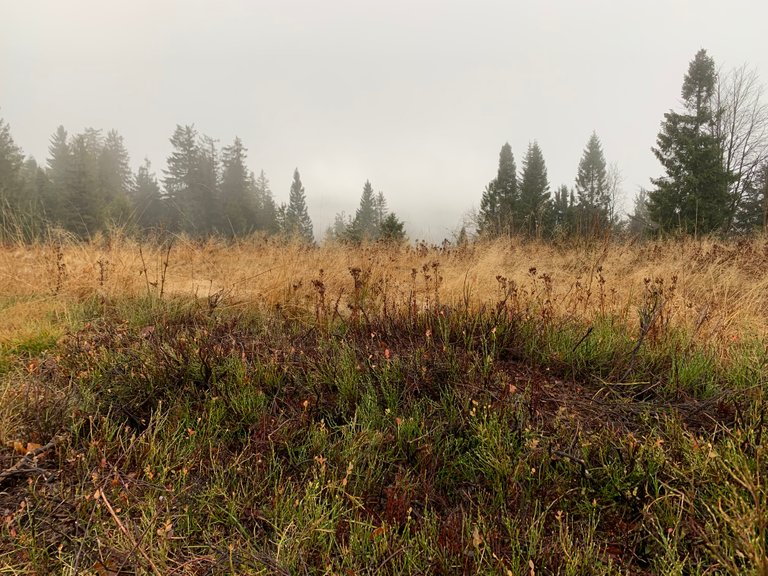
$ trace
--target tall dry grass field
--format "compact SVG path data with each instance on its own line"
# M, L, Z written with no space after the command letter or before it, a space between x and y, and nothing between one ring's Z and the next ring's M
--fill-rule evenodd
M768 239L545 244L510 240L459 247L330 245L305 247L255 238L232 243L181 238L153 245L114 235L85 244L65 241L0 247L0 572L12 574L481 574L768 574L768 432Z
M0 340L16 337L28 330L37 330L53 318L67 313L70 306L94 296L107 298L195 296L224 306L283 309L313 313L321 302L335 314L348 315L356 298L364 312L374 313L406 307L422 310L437 306L492 307L503 299L528 313L588 321L598 316L611 316L632 326L650 300L663 300L663 315L668 327L681 327L700 341L718 346L768 334L768 237L728 243L710 239L637 243L588 242L556 245L507 240L461 248L326 245L313 248L256 239L231 243L218 240L199 242L181 237L166 245L144 245L119 237L98 239L88 244L62 241L28 246L7 246L0 249Z

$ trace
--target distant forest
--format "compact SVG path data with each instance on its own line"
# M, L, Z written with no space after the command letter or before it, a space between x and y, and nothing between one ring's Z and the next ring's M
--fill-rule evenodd
M768 111L757 74L745 67L718 73L714 60L701 49L692 61L682 83L682 110L666 112L653 151L665 173L651 180L651 187L636 194L633 213L623 219L616 209L622 174L616 165L607 163L598 134L589 137L572 186L562 185L551 191L543 152L536 141L529 143L519 171L509 143L501 147L497 174L480 194L480 205L457 234L460 243L474 233L481 237L516 235L546 239L625 232L637 235L682 234L735 234L768 229ZM3 239L31 241L45 237L53 226L84 240L115 227L136 234L185 233L193 237L241 237L256 233L296 239L310 244L315 241L304 187L298 169L294 171L288 203L276 204L264 171L257 175L247 167L247 150L239 137L220 149L211 137L199 134L192 125L177 126L171 137L172 151L159 178L147 159L134 174L123 138L118 132L92 129L71 136L62 125L52 134L45 166L26 156L13 140L9 125L0 117L0 233ZM366 241L401 241L405 238L404 223L388 209L385 197L366 180L355 215L338 214L324 235L326 239L355 243Z

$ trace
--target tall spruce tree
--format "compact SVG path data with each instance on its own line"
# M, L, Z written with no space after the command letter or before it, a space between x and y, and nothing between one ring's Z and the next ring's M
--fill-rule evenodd
M538 143L535 141L529 145L523 164L523 168L520 180L520 190L518 215L521 223L521 229L531 236L541 236L545 231L545 224L548 220L550 215L550 193L546 167L543 155Z
M357 208L350 232L353 239L359 242L370 240L374 240L378 237L379 231L377 208L377 202L372 185L369 180L366 180L361 197L359 207Z
M222 148L222 164L223 168L221 189L222 209L225 222L224 229L227 233L237 236L242 236L252 231L256 224L256 201L254 194L252 176L246 166L247 151L240 138L236 137L232 145Z
M4 120L0 118L0 200L3 204L12 205L19 200L20 184L20 172L23 164L24 158L20 148L15 143L11 135L10 127Z
M173 150L167 161L167 167L164 171L163 183L170 211L170 222L173 228L192 234L198 234L205 216L203 206L203 194L199 175L201 151L198 142L197 132L192 125L182 126L178 124L170 140Z
M562 185L555 191L552 203L552 210L551 221L553 234L558 237L569 236L573 231L575 205L573 192L569 190L566 185Z
M51 202L47 210L53 222L60 223L64 220L63 210L67 192L68 180L70 176L72 160L72 152L69 142L68 133L61 124L50 138L48 150L49 154L46 165L48 177L51 183Z
M51 185L44 169L38 165L37 161L32 157L28 157L24 162L20 171L21 191L19 209L22 215L26 216L23 232L25 240L30 241L43 238L52 220L52 214L48 213L49 207L52 206Z
M690 63L683 82L682 93L684 112L680 113L672 111L666 113L653 152L666 171L665 176L651 180L655 188L649 192L648 205L649 216L661 231L679 230L685 233L705 234L722 230L728 219L730 203L728 188L733 176L723 167L721 143L715 133L715 112L712 105L716 79L714 60L702 48Z
M133 205L134 220L139 229L146 232L167 225L166 208L156 176L152 171L150 161L146 158L139 168L134 179L133 187L131 196Z
M581 232L593 234L608 229L610 222L611 195L608 184L606 163L601 144L597 135L594 131L589 139L579 164L575 185L578 201L577 224Z
M200 154L198 158L198 184L200 188L201 219L197 224L197 232L205 236L210 235L222 229L223 225L222 218L220 191L221 174L219 153L214 139L204 134L200 139L199 144Z
M110 130L107 135L100 150L98 164L98 183L105 207L107 216L111 222L118 224L126 223L129 217L130 211L129 195L132 188L132 180L133 176L130 166L130 158L122 137L116 130Z
M256 215L255 226L256 230L270 234L274 234L280 231L278 220L277 208L271 191L269 182L263 170L261 170L259 176L253 180L253 186L256 208Z
M394 213L389 213L384 219L381 225L379 233L379 237L381 241L389 243L398 243L404 241L406 238L404 222L399 219Z
M515 217L518 207L519 195L517 177L517 169L513 153L508 142L502 146L499 157L499 165L496 179L495 180L495 189L498 199L500 233L510 235L514 233L516 224Z
M497 177L487 185L481 199L479 232L483 235L493 237L503 233L508 234L515 233L517 224L516 219L519 197L516 165L511 147L507 141L500 150Z
M106 204L99 188L98 163L101 144L99 132L88 128L84 133L76 135L71 142L72 158L66 184L66 192L62 211L63 215L63 224L66 229L82 239L88 239L96 233L105 229L107 220Z
M314 242L313 226L308 211L306 203L305 190L301 180L299 170L295 169L289 196L289 202L284 212L283 232L287 236L310 244Z

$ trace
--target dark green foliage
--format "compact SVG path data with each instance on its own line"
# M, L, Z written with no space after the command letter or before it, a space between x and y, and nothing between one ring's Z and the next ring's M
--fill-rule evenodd
M201 154L197 133L193 126L177 126L170 140L173 150L167 161L167 168L163 171L165 175L163 181L166 197L169 204L173 227L191 234L200 234L205 215L203 205L203 193L199 176Z
M326 239L357 244L374 241L399 242L405 239L404 223L393 213L388 212L387 202L383 192L374 193L372 184L367 180L364 185L359 206L356 211L354 218L347 217L344 212L336 214L333 224L326 230Z
M99 193L105 206L106 216L110 222L119 225L127 223L130 215L130 208L129 195L133 185L133 177L130 165L130 158L122 137L114 130L110 130L105 138L99 155L98 168L98 177Z
M223 165L221 192L222 208L225 224L224 228L229 235L236 236L241 236L253 231L256 223L256 198L254 192L254 184L252 177L246 166L247 151L240 139L236 137L232 145L223 148L222 153L222 167Z
M501 226L500 225L501 212L498 194L496 190L495 180L493 180L486 185L481 198L478 226L478 232L481 236L488 237L494 237L498 235Z
M700 50L690 65L683 83L682 95L685 111L681 113L671 111L667 113L653 151L665 170L666 176L651 180L656 188L649 192L648 209L650 217L661 232L678 231L691 234L704 234L721 231L728 220L730 201L728 189L732 176L723 166L721 144L714 132L715 120L712 102L716 79L715 65L713 59L707 55L705 50Z
M274 201L268 180L263 170L254 181L253 186L253 190L256 210L255 225L256 230L270 234L276 234L280 230L277 219L277 208Z
M54 203L49 208L48 212L53 215L53 220L60 222L63 218L63 211L67 193L68 179L70 174L72 159L72 152L69 143L68 133L61 124L51 138L48 150L49 154L47 161L47 174L51 184L51 195Z
M523 162L523 168L520 179L520 191L518 216L522 231L531 236L540 237L545 231L545 225L550 215L550 193L546 167L543 155L538 143L534 141L529 146Z
M307 209L304 186L303 186L298 169L295 169L289 196L289 203L284 209L282 217L282 230L283 234L290 238L295 239L310 244L314 243L313 225Z
M402 242L406 239L404 224L394 213L389 213L384 219L381 224L379 232L379 239L386 242Z
M9 125L0 118L0 200L8 199L17 193L19 186L19 179L23 161L23 155L20 148L16 145L11 135Z
M105 230L107 219L107 206L99 185L99 155L102 144L100 133L94 129L90 129L74 137L71 144L71 158L64 189L64 196L62 205L61 222L64 227L81 239L88 239L96 233Z
M576 217L576 205L573 192L566 185L562 185L555 191L552 203L551 218L551 232L554 237L563 237L568 236L574 231L574 224Z
M352 225L351 233L356 241L368 241L376 238L379 234L381 210L386 207L377 206L377 198L374 194L373 188L369 180L366 180L361 197L359 206L356 212Z
M582 233L593 235L610 228L611 198L608 182L605 159L600 141L595 132L593 132L582 155L579 165L575 185L578 203L577 208L577 225Z
M517 176L517 170L510 144L506 143L502 146L499 156L499 164L496 178L488 184L481 198L479 231L482 235L493 237L502 234L513 234L519 224L516 220L518 210L519 194Z
M166 210L167 206L162 197L160 188L155 175L151 170L151 162L146 158L144 162L139 168L135 177L132 193L133 213L134 220L139 229L145 231L156 229L168 225Z

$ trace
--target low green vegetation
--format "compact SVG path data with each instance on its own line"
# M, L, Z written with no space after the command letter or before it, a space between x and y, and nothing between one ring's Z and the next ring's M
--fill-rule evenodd
M443 307L368 315L354 306L348 319L319 309L315 315L284 308L258 315L217 301L99 300L85 307L61 339L46 334L4 350L0 401L6 424L0 435L0 572L7 574L311 574L768 574L768 525L764 401L768 363L765 342L743 342L717 354L642 316L634 330L606 317L590 326L552 318L545 308L521 311L506 299L482 311Z

